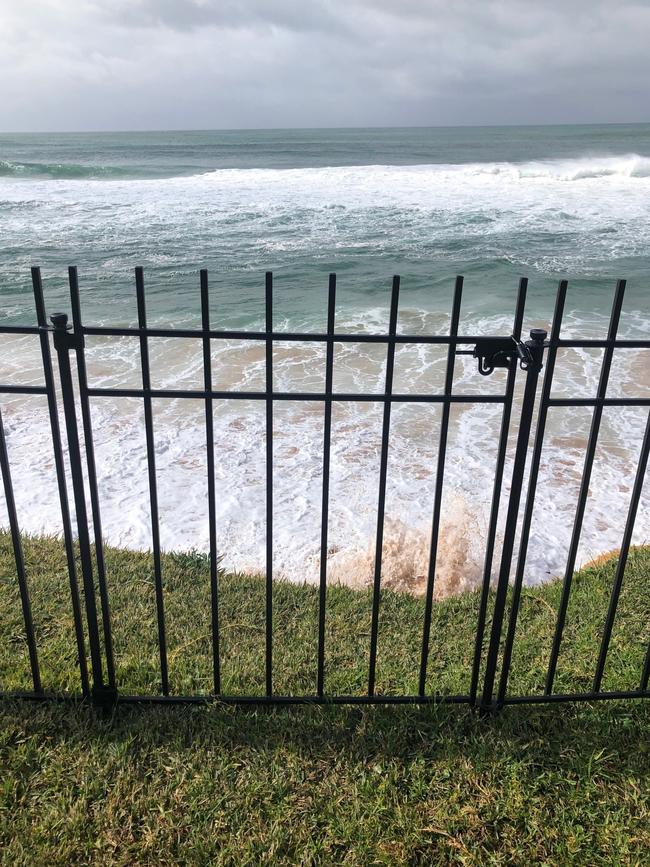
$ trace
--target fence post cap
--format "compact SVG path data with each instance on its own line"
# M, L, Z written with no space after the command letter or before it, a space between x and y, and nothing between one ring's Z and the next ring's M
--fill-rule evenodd
M55 328L63 329L67 328L68 317L67 313L59 312L58 313L54 313L50 316L50 320Z
M547 330L539 328L534 328L530 330L530 337L533 341L541 343L545 341L547 337Z

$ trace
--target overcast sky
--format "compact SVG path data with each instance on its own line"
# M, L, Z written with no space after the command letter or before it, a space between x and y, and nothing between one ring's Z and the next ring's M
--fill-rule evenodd
M414 125L650 121L650 0L366 0L0 0L0 131Z

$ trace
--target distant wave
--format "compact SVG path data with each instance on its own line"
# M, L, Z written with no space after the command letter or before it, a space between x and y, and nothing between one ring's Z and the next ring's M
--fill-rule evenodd
M22 178L26 177L59 179L114 178L118 179L139 176L140 173L121 167L73 164L69 163L47 163L31 162L23 163L0 160L0 177L15 177Z
M524 164L519 167L521 177L546 177L554 179L571 181L612 176L632 178L645 178L650 177L650 158L635 154L605 157L587 157L564 160L555 160L535 162Z
M302 167L218 167L193 170L187 165L171 166L115 166L63 163L19 162L0 160L0 177L73 180L78 179L146 180L150 179L171 180L182 178L216 182L222 179L248 177L262 179L269 176L313 176L338 174L345 178L360 176L368 177L378 172L388 175L407 174L424 174L440 178L465 179L493 176L512 181L543 180L565 182L604 178L644 179L650 177L650 157L631 153L615 156L589 156L521 162L503 162L341 165Z
M258 168L214 169L192 176L218 180L223 177L253 174L261 178L270 174L292 175L305 173L324 174L338 173L344 176L361 175L371 175L378 172L388 174L423 174L442 177L446 176L467 179L484 176L499 176L509 180L539 179L553 181L576 181L609 177L632 178L650 178L650 157L632 153L618 156L588 156L564 159L554 159L524 162L436 163L425 164L355 165L290 168Z

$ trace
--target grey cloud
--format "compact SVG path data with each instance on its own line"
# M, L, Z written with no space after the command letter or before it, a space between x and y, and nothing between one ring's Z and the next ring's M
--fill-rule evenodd
M117 2L105 8L107 20L129 27L146 28L160 26L180 31L194 30L203 27L242 29L270 28L277 27L298 32L342 32L345 28L339 17L330 11L326 2L303 3L292 0L228 0L127 0L127 2Z
M615 6L608 0L540 0L534 4L513 0L488 0L484 2L428 0L222 0L25 0L20 4L0 6L0 72L3 94L0 129L239 127L620 121L650 120L645 84L650 76L650 59L646 45L650 24L650 4L623 0Z

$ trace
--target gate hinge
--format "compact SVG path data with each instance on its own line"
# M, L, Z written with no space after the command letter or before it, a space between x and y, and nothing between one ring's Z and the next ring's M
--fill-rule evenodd
M537 365L540 370L542 366L542 358L547 332L542 329L532 329L530 333L531 340L523 342L513 335L509 338L479 338L472 354L478 361L478 369L480 374L484 376L490 375L496 367L509 368L512 359L518 359L522 370L527 370L533 365Z

